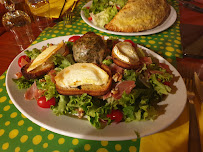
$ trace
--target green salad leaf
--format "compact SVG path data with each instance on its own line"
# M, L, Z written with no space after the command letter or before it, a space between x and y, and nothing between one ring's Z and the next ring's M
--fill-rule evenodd
M31 86L34 82L36 80L32 79L28 80L24 78L26 77L23 76L18 79L12 79L14 83L15 81L16 85L17 83L18 89L26 89L30 87L31 87Z
M36 48L35 47L32 51L26 50L25 53L31 60L34 60L41 52L41 50Z
M37 88L40 89L44 90L45 91L44 94L46 98L46 100L48 100L52 98L52 97L56 97L58 94L58 93L55 86L54 82L51 81L51 76L49 75L45 75L44 78L45 81L42 81L38 80L37 83Z

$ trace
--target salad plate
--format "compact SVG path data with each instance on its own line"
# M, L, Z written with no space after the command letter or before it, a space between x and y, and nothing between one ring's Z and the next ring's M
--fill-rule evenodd
M85 22L90 26L100 31L105 32L111 34L117 35L130 36L147 35L149 35L161 32L167 29L171 26L172 26L175 21L176 21L177 15L176 11L175 10L172 6L170 6L171 10L169 15L167 19L160 25L150 30L143 31L139 32L127 33L129 32L118 32L107 30L103 28L97 26L93 24L93 22L88 20L88 18L86 18L83 10L81 10L81 16L84 21ZM84 8L86 7L90 7L92 3L92 1L91 1L87 3L82 7Z
M15 74L20 71L20 67L18 65L18 59L25 53L22 52L12 61L8 69L6 76L6 88L9 96L12 101L18 110L29 119L34 123L51 131L62 135L91 140L105 140L109 141L124 140L128 140L137 138L138 133L140 137L141 137L156 133L162 130L167 127L175 121L179 116L182 112L185 106L186 102L186 88L182 78L178 72L170 63L160 56L152 51L142 46L138 45L138 46L145 50L149 54L155 57L162 63L167 64L173 73L174 76L178 77L177 81L174 81L175 93L171 93L162 101L158 104L161 108L161 114L153 121L135 121L127 123L126 122L114 123L105 127L104 129L97 129L90 124L86 119L78 119L78 117L61 115L62 116L56 116L50 109L40 108L35 100L31 101L25 101L24 96L25 90L19 90L17 86L13 81L12 78L15 78ZM26 49L31 51L34 47L40 49L48 43L56 44L62 41L62 40L67 41L72 36L63 36L61 37L53 38L36 44Z

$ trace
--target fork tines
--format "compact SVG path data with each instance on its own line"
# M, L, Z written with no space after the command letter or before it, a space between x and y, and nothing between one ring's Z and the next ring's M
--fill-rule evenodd
M194 95L195 90L194 77L194 69L192 65L186 64L182 63L184 64L178 64L177 69L178 67L178 70L183 78L184 81L187 89L188 99L190 99L194 98L195 94ZM188 101L193 103L193 101L191 100Z
M78 1L76 0L75 0L70 10L69 8L69 11L65 12L65 17L64 22L65 26L67 24L72 24L73 11L75 8Z

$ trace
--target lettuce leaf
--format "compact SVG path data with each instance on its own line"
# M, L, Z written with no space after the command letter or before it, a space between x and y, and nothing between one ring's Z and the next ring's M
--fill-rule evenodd
M68 102L68 100L67 96L61 95L59 95L59 100L57 106L52 106L51 108L54 114L58 115L56 116L61 115L65 115L67 113L66 106Z
M73 59L73 55L71 54L69 54L66 56L65 57L58 53L54 55L53 56L53 61L57 68L62 70L63 69L75 63Z
M150 82L159 95L168 95L168 94L171 90L171 88L169 86L165 85L157 80L156 75L157 74L152 74L150 77Z
M26 77L22 76L21 78L17 79L12 79L14 83L15 81L16 85L17 83L18 89L26 89L30 87L31 87L31 86L34 82L36 80L32 79L28 80L24 78Z
M32 49L32 51L26 50L25 53L31 60L34 60L41 52L41 50L36 48Z
M50 75L45 75L44 77L45 81L36 81L37 83L37 88L40 89L45 90L44 96L45 94L46 100L52 99L51 98L53 97L57 97L58 95L58 93L56 89L55 85L51 80L51 79Z

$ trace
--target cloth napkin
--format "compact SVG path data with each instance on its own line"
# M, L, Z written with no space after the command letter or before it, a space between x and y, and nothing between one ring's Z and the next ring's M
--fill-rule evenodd
M33 14L37 14L39 16L43 16L53 18L58 18L63 7L64 3L65 3L65 4L62 14L70 8L73 4L73 2L76 0L49 0L49 3L47 3L41 7L35 8L33 11L31 8L31 10ZM50 16L48 16L49 13L47 13L48 5L50 5L49 8L50 6Z

